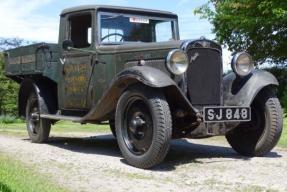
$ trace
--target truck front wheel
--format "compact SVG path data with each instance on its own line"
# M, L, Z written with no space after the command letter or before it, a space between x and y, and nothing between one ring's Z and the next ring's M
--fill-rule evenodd
M172 130L172 121L169 106L164 96L160 90L153 89L141 86L137 86L126 91L120 98L117 105L116 116L116 132L118 144L123 156L130 165L140 168L150 168L160 163L165 157L169 149Z
M49 120L40 118L40 106L42 110L46 110L48 108L45 104L41 99L39 100L36 94L32 93L29 98L27 102L26 111L26 121L27 129L30 140L34 143L44 143L48 141L48 139L50 132L51 124Z
M269 152L274 148L278 141L280 137L282 131L283 123L283 116L281 107L278 99L274 93L271 89L265 88L257 96L253 102L251 106L252 112L252 118L250 122L242 123L237 127L229 132L226 136L227 140L234 150L240 154L246 156L260 156L264 155Z

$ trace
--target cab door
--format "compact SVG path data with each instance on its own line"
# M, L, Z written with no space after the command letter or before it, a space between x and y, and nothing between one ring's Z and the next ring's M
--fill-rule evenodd
M61 49L60 61L62 68L59 75L61 78L59 82L58 93L59 97L59 105L60 109L73 110L84 110L88 109L88 92L91 74L92 72L93 55L91 50L92 50L94 46L93 41L93 11L86 11L88 12L75 13L68 15L61 19L61 23L63 23L65 27L61 27L62 35L59 39L66 40L71 40L73 43L73 48L77 48L69 51Z

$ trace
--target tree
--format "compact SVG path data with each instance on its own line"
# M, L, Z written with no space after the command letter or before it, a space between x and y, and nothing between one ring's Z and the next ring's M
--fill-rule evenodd
M2 51L15 48L19 47L24 44L29 44L29 42L25 42L23 39L13 38L0 38L0 51Z
M4 57L3 53L0 52L0 114L3 115L10 115L17 116L17 98L19 87L19 85L13 81L7 78L4 74ZM0 39L0 51L21 46L22 45L24 41L20 39Z
M241 51L245 50L253 56L254 61L258 64L269 62L270 63L287 65L287 0L210 0L208 3L195 10L195 14L199 14L203 18L207 18L214 26L213 30L216 35L216 39L221 43L228 46L231 51Z

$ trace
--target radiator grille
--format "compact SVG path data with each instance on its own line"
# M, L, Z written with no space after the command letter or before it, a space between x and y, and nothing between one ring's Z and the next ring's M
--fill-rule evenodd
M197 47L192 47L186 50L188 56L190 60L190 64L186 74L187 82L188 95L193 105L220 105L222 100L222 67L221 50L213 48L200 47L196 46Z

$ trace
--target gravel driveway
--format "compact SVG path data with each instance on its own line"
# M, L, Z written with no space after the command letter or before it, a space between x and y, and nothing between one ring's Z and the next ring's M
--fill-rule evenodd
M90 135L63 137L52 137L49 144L32 144L25 138L15 137L0 135L0 152L16 158L24 163L34 167L41 173L49 175L55 182L60 184L75 192L84 191L146 191L150 192L155 191L252 191L265 191L269 190L280 191L287 191L287 150L277 149L270 153L266 157L258 158L245 158L236 154L225 142L219 141L213 139L197 140L176 140L172 142L171 149L165 161L159 166L151 170L142 170L128 166L121 156L115 139L110 135Z

